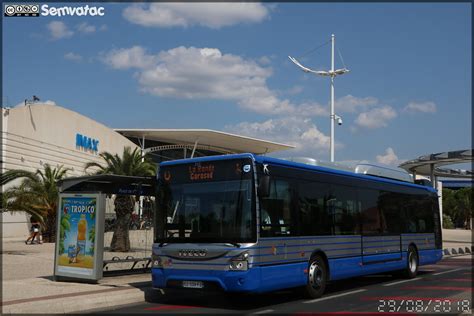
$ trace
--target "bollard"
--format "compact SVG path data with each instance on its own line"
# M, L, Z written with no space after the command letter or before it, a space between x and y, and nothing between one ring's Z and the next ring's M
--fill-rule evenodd
M451 251L453 255L456 254L457 254L457 253L456 249L452 248L452 251Z
M465 253L471 253L471 250L467 247L465 247Z
M450 253L448 249L446 247L444 250L444 255L450 255Z

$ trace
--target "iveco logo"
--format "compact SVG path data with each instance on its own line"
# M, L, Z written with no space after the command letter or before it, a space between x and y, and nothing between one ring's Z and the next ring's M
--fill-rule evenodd
M194 249L180 249L178 253L178 256L181 257L203 257L207 256L207 251L202 249L198 250Z

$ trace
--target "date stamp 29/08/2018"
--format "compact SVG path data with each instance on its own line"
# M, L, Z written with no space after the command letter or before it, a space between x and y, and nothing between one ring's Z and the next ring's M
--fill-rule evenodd
M448 299L408 299L398 300L391 299L387 300L379 300L378 308L378 312L397 312L430 313L470 313L472 308L471 301L467 299L460 300Z

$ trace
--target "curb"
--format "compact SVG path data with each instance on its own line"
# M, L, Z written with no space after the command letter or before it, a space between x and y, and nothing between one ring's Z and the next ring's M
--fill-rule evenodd
M2 306L2 314L5 315L32 313L37 314L58 314L83 312L85 311L99 309L105 309L122 305L145 302L145 288L127 288L113 289L99 294L87 294L79 295L76 297L67 299L63 298L54 298L45 300L20 303Z
M446 256L452 256L469 254L474 253L474 246L471 246L471 248L467 247L464 247L464 250L462 247L456 248L458 249L452 248L451 249L445 248L443 251L443 255Z

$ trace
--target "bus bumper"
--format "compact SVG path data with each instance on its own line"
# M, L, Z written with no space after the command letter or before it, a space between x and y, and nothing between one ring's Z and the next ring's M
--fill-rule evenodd
M156 268L152 268L152 282L153 288L183 288L183 281L203 281L205 286L202 290L212 289L223 290L229 292L257 292L260 285L260 267L255 267L245 271L234 271L200 270L190 270L166 268L168 269Z

